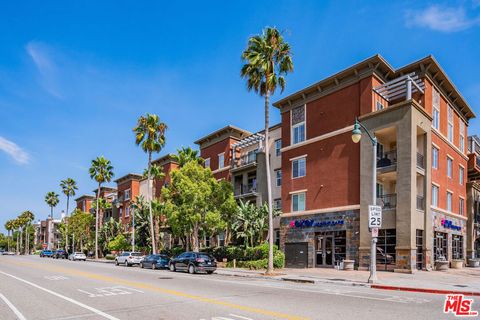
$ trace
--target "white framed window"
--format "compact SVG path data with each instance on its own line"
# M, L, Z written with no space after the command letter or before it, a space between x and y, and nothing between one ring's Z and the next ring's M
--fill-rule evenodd
M82 212L85 212L86 208L86 200L83 200L82 203Z
M449 142L453 143L453 139L454 133L453 135L454 129L454 113L453 109L449 104L448 107L448 128L447 137L449 141Z
M459 166L459 181L460 185L463 185L464 181L464 168L461 166Z
M280 198L276 199L274 199L274 209L278 210L282 210L282 202Z
M291 126L292 128L291 137L292 144L297 144L303 141L305 141L306 136L305 129L305 106L300 106L302 107L298 107L291 110Z
M432 147L432 168L434 169L438 169L438 167L439 151L436 147Z
M119 208L119 216L122 217L123 215L123 209L121 208Z
M465 152L465 124L461 119L459 122L459 147L462 152Z
M277 139L276 141L275 139L275 153L277 157L281 155L282 141L281 139Z
M452 178L453 170L453 160L451 158L447 157L447 177L451 179Z
M292 210L293 212L300 211L304 211L305 209L305 205L306 193L304 192L300 192L302 193L298 193L292 194Z
M281 169L277 169L276 171L275 169L276 185L278 187L280 187L282 183L282 173Z
M433 107L432 111L433 115L432 125L435 129L439 130L440 126L440 95L438 91L434 88L432 88L432 103Z
M446 198L447 202L447 211L452 212L452 200L453 194L451 192L447 191L447 200Z
M438 207L438 203L439 187L435 185L432 185L432 206L437 207Z
M376 101L376 109L377 111L380 110L384 109L384 104L383 106L382 102L378 101Z
M224 153L220 153L218 156L218 167L219 169L224 168L225 164L225 160L224 155L225 155Z
M131 189L126 189L124 192L124 200L126 201L131 199Z
M130 208L128 205L125 210L125 217L129 217L130 215Z
M460 197L459 198L459 212L457 212L461 215L465 214L464 213L464 199Z
M205 159L204 166L205 164L205 168L210 168L210 158L206 158L208 159Z
M300 158L292 161L292 178L296 178L305 176L306 174L306 158Z

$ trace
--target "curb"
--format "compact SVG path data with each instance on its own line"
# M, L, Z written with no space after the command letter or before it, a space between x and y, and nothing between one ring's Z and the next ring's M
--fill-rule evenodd
M111 264L115 263L115 261L113 260L100 260L90 259L85 260L88 262L100 263Z
M373 284L369 286L373 289L389 290L398 291L420 292L423 293L440 294L444 295L449 294L461 294L469 296L480 296L480 292L468 291L445 290L441 289L416 288L408 287L389 286L387 285L377 285Z

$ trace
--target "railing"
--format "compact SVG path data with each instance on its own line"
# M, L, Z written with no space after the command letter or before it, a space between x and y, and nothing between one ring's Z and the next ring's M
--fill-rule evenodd
M395 149L382 153L383 154L379 157L377 157L377 168L381 168L391 166L396 164L397 162L397 152Z
M480 168L480 157L476 155L475 156L475 162L477 167Z
M395 209L397 203L396 194L384 194L386 195L382 195L378 196L378 205L379 205L384 209L388 210L389 209Z
M257 162L256 161L256 154L245 154L236 159L236 161L234 161L234 167L239 167L253 163Z
M254 193L257 191L256 185L254 184L250 184L246 185L239 185L235 186L234 193L235 196L237 196Z
M421 154L417 152L417 167L421 169L425 169L425 159L424 155Z
M425 200L424 196L421 196L417 195L416 200L416 208L417 210L421 210L424 211L425 209Z

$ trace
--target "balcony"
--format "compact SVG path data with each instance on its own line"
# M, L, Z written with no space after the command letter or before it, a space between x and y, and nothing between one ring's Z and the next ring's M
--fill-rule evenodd
M416 200L416 208L417 210L424 211L425 209L425 200L424 196L417 195Z
M417 152L417 156L416 163L417 168L422 169L424 170L425 168L425 159L424 155L421 154Z
M377 204L381 206L383 210L391 210L396 209L397 201L396 194L392 193L394 194L387 194L378 196L377 200Z
M236 159L235 160L233 163L233 168L239 168L245 166L252 165L256 165L257 158L255 153L251 154L247 154L243 155Z
M396 149L382 153L379 158L378 156L377 159L377 169L385 168L395 166L397 162L397 153Z
M234 197L239 198L239 197L252 196L256 196L257 194L257 190L256 183L250 183L246 185L236 185L234 189Z

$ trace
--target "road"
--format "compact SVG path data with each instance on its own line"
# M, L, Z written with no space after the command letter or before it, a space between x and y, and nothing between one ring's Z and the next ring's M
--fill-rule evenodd
M450 319L454 317L442 314L444 295L384 291L361 287L354 287L338 285L300 284L281 281L231 277L219 275L192 275L161 270L147 270L136 267L115 266L111 264L57 260L35 256L0 256L0 320L19 319L86 319L150 319L223 320L257 320L286 319L293 320L316 319L408 319ZM475 301L474 306L478 309L479 303Z

